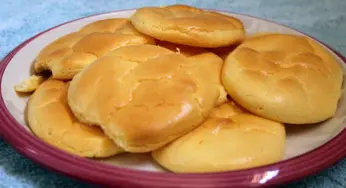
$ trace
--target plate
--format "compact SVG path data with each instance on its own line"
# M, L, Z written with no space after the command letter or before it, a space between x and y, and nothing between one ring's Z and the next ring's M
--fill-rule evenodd
M200 188L215 187L253 187L278 185L310 175L331 165L337 161L346 157L346 149L345 145L346 135L346 102L345 98L346 92L344 92L339 104L336 116L325 122L313 125L295 126L286 126L287 138L285 159L277 163L250 169L219 173L189 174L175 174L166 171L154 162L148 154L123 154L113 157L100 160L86 159L71 155L45 143L33 135L25 120L25 109L28 96L18 96L13 89L14 85L29 77L32 64L34 59L43 47L59 37L77 30L88 23L107 18L130 17L136 10L127 10L90 16L68 22L45 31L29 39L17 47L3 59L0 65L0 81L1 85L0 92L0 132L3 138L20 153L39 164L58 172L74 178L104 186L145 187L196 187ZM218 11L238 18L243 22L248 35L259 32L275 32L309 36L301 32L280 24L247 15ZM344 69L346 60L342 55L318 40L314 39L324 45L330 52L334 54Z

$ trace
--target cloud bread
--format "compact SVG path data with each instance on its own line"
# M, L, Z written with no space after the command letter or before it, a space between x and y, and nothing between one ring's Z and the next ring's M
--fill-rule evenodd
M153 37L157 39L174 43L198 47L205 47L212 48L226 46L242 41L245 36L245 31L242 23L236 18L214 12L208 11L185 5L169 5L171 6L159 7L149 7L139 8L130 19L132 23L138 31Z
M245 169L264 165L276 162L282 159L284 155L285 143L285 129L283 124L262 118L249 113L237 105L232 100L214 109L207 120L202 123L199 127L161 148L152 152L153 159L167 169L174 172L181 173L195 173L218 172Z
M314 41L306 37L283 34L262 34L264 35L254 36L249 38L232 52L227 58L223 67L222 76L223 83L227 91L235 101L250 111L263 117L285 123L296 124L301 124L316 123L327 119L333 116L337 108L338 101L341 95L342 90L343 72L336 59L324 48Z
M43 140L52 145L72 154L84 157L105 157L114 155L123 151L120 147L116 146L113 141L106 136L99 127L89 126L78 121L73 115L67 104L67 89L69 84L62 81L54 80L50 79L42 83L30 98L27 107L27 116L29 125L34 134Z
M68 92L68 103L77 118L86 123L98 125L121 147L130 152L149 152L162 146L194 128L203 121L212 108L226 100L225 92L220 80L222 61L219 57L212 53L204 53L189 57L184 56L162 47L154 45L139 45L119 48L94 62L74 77Z
M155 44L154 39L138 32L128 20L123 18L113 18L97 21L86 25L77 32L70 33L54 41L45 47L39 54L35 61L34 67L36 72L41 72L46 70L50 70L54 79L69 80L82 69L100 57L112 50L122 46L142 44Z

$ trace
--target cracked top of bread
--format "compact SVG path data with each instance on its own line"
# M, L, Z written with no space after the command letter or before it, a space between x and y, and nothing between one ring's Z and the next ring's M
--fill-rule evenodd
M342 92L343 70L335 57L319 44L308 37L284 34L272 34L268 33L251 37L239 46L226 58L222 74L223 83L227 91L235 101L250 111L263 117L285 123L296 124L305 124L321 122L333 116L336 112L338 101Z
M284 157L285 145L285 129L283 124L254 115L250 113L232 101L230 101L213 109L209 116L200 126L188 133L159 149L152 152L152 156L157 162L170 171L182 173L192 173L221 172L251 168L268 164L280 161Z
M130 19L132 23L138 31L157 39L174 43L198 47L204 47L213 48L217 47L228 46L242 41L245 36L245 30L241 21L236 18L222 14L210 11L208 11L185 5L181 5L173 5L162 7L146 7L137 9L134 15Z
M138 45L119 48L94 62L74 77L68 90L68 102L76 117L85 123L99 125L104 131L109 136L121 147L130 152L146 152L154 150L162 146L193 129L203 121L212 108L226 100L226 94L220 80L221 69L223 61L216 55L208 52L188 57L156 45Z
M36 72L41 72L47 70L52 71L52 79L71 80L76 73L80 72L85 67L94 61L110 51L123 46L143 44L155 44L155 39L140 33L135 29L128 19L122 18L111 18L109 19L101 20L90 23L81 28L79 31L68 34L59 38L52 42L42 49L35 61L34 66Z
M84 157L107 157L124 151L115 144L111 139L107 137L99 127L86 125L77 120L73 115L67 103L67 91L70 83L56 80L50 79L40 84L29 100L27 108L27 117L29 125L34 134L48 143L69 153Z

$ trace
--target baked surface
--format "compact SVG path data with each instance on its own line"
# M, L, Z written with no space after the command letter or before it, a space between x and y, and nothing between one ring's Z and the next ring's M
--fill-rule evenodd
M128 19L122 18L112 18L110 19L100 20L86 25L77 32L74 32L61 37L51 43L42 49L35 61L34 66L36 72L41 72L47 70L51 70L53 79L70 80L76 74L89 64L110 51L122 46L142 44L155 44L155 40L138 32L132 25Z
M238 19L218 13L204 10L185 5L171 5L164 7L146 7L137 9L135 14L130 18L132 23L138 31L160 40L180 44L198 47L205 47L212 48L226 46L239 42L245 37L245 31L242 23Z
M177 139L169 144L157 150L152 152L152 156L157 162L170 171L182 173L189 173L196 172L200 173L229 171L234 170L245 169L264 165L276 162L282 159L284 155L285 143L285 129L282 124L253 115L241 108L232 101L228 102L214 109L208 118L199 127Z
M165 48L153 45L139 45L119 48L99 59L83 70L72 79L68 94L68 101L71 108L77 118L84 122L101 126L105 133L109 136L121 147L130 152L148 152L158 148L191 130L203 121L212 108L226 100L226 94L220 80L222 61L219 57L212 53L204 53L188 57L174 52Z
M342 92L343 71L335 58L324 48L314 41L306 37L282 34L263 34L250 37L230 54L227 58L224 65L222 73L222 81L228 93L235 101L248 110L260 116L270 119L285 123L296 124L305 124L321 122L333 116L336 111L338 102Z
M48 143L63 150L76 155L84 157L106 157L114 155L123 151L120 147L116 146L113 141L106 136L99 127L91 126L79 122L73 115L68 106L67 99L67 89L69 84L62 81L54 80L48 80L39 85L39 86L29 100L27 108L27 117L29 125L34 134Z

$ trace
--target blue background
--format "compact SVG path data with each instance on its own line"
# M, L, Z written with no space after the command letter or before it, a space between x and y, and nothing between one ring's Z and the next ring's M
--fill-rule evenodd
M325 42L346 56L346 0L241 0L183 0L179 1L167 0L76 0L0 0L0 60L9 52L19 44L28 38L40 32L58 24L74 19L102 12L134 8L143 6L154 5L158 6L162 5L178 3L188 4L205 8L212 8L253 15L282 23L290 26L307 33ZM0 187L13 188L27 188L36 187L49 188L62 187L66 188L71 187L92 187L85 184L51 172L35 164L18 154L0 138ZM291 187L338 188L346 188L346 158L333 166L313 176L297 181L285 186Z

